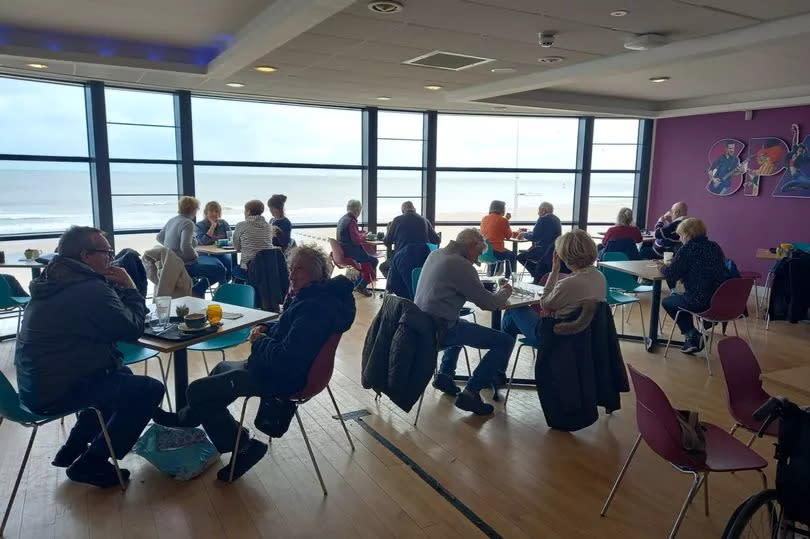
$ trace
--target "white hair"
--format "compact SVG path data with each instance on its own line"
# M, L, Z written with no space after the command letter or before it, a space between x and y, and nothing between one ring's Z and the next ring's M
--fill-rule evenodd
M293 262L298 258L302 256L306 258L311 266L312 275L315 280L320 282L329 279L333 268L332 268L328 257L322 248L314 244L304 244L295 247L290 250L287 255L288 265L292 266Z
M553 205L549 202L545 201L539 205L539 209L544 210L548 213L553 213L554 209Z
M478 229L474 228L467 228L460 231L455 240L458 243L467 246L484 245L484 239Z
M362 202L358 200L354 199L350 199L347 203L346 207L348 212L352 212L359 211L362 209Z

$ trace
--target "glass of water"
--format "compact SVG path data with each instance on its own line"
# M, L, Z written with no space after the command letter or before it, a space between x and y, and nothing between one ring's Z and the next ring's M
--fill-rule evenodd
M169 325L171 305L172 300L171 296L159 296L155 298L157 322L158 327L156 329L161 331L166 329Z

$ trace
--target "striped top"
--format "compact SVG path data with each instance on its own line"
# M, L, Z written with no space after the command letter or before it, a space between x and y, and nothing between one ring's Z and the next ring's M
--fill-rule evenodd
M272 229L263 216L258 215L256 216L248 216L244 221L237 224L233 235L233 243L236 250L242 253L240 265L243 269L247 269L249 262L253 260L258 252L265 249L270 249L274 247Z

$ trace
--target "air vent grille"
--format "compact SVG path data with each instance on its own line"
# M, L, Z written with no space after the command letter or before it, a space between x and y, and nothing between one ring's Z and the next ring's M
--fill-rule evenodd
M438 69L457 71L488 63L494 61L494 59L468 55L437 50L403 62L405 64Z

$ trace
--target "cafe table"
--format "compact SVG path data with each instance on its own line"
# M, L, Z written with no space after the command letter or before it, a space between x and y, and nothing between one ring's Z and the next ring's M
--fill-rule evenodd
M186 405L186 393L188 382L187 347L236 331L278 318L278 313L247 308L229 304L220 303L225 315L240 313L241 317L232 320L223 317L220 327L215 332L204 333L199 336L183 341L175 341L144 334L137 342L142 346L163 353L173 353L175 398L176 408L180 409ZM174 315L177 305L184 305L188 307L190 313L204 313L209 305L216 302L193 297L180 297L172 300L170 314ZM150 305L150 311L154 314L155 305Z
M211 245L198 245L195 249L199 254L208 255L212 255L230 254L232 258L232 267L236 267L238 265L237 252L233 245L222 247L213 244Z
M0 271L4 268L27 268L31 270L32 280L40 276L42 268L47 265L33 260L26 259L23 253L18 253L13 252L9 253L5 253L5 261L0 264Z
M649 324L647 337L634 335L618 334L619 338L630 340L640 340L645 342L645 346L648 352L653 352L657 345L666 343L658 336L662 282L664 278L657 263L650 260L637 260L633 261L621 261L599 262L599 266L630 274L653 282ZM672 343L680 346L681 342L672 341Z
M523 243L527 243L532 244L533 240L522 238L512 238L505 241L510 241L512 244L512 250L516 257L519 253L519 244Z
M775 253L770 251L770 249L764 248L758 248L755 255L757 259L781 260L784 257Z

